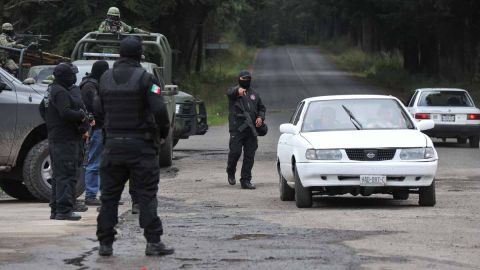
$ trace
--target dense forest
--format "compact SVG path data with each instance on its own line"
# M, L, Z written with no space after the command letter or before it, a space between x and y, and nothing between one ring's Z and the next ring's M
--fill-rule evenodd
M250 34L246 36L249 43L262 45L271 43L282 44L298 43L303 44L316 44L321 40L340 38L348 38L352 44L368 52L400 52L403 58L403 67L407 71L455 81L470 81L477 80L480 73L479 57L480 47L480 1L476 0L318 0L264 0L252 2L254 13L241 21L242 28Z
M234 32L250 45L263 46L278 44L317 44L323 40L346 38L354 45L368 52L399 52L402 56L404 69L412 73L422 73L430 76L444 78L454 81L475 81L480 73L479 55L480 49L480 1L474 0L270 0L102 0L0 0L0 14L3 14L3 22L11 21L19 32L28 31L51 35L52 43L48 47L56 52L67 55L77 40L86 32L96 29L103 18L109 6L118 6L122 13L122 19L131 25L148 30L165 34L179 54L179 67L188 72L200 69L203 44L208 41L216 43L225 32Z

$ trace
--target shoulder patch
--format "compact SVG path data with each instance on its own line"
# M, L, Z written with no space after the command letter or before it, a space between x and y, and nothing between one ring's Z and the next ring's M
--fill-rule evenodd
M155 94L160 95L161 93L161 87L155 84L153 84L151 88L151 92Z
M256 98L257 97L253 94L251 94L250 97L251 100L255 100Z

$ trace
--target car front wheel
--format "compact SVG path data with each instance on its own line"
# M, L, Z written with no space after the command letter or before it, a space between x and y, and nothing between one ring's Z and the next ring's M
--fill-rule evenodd
M283 201L291 201L295 200L295 190L288 185L285 179L281 174L280 169L278 173L279 175L279 180L280 196L280 200Z
M435 179L430 186L424 187L420 187L419 190L419 205L422 206L434 206L436 203L435 183Z
M313 205L312 198L312 193L310 189L308 188L303 187L299 176L296 167L294 168L295 186L295 196L296 206L299 208L309 208Z

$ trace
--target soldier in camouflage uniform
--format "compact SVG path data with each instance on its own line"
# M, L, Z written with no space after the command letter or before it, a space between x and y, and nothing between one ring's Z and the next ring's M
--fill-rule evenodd
M120 20L120 12L118 8L114 7L110 7L107 13L107 19L103 21L99 27L98 32L103 33L135 33L148 34L148 32L140 29L132 27Z
M2 32L0 35L0 46L15 48L23 48L24 46L20 44L17 43L14 39L14 32L13 25L9 23L4 23L2 26ZM9 72L14 73L18 70L18 66L9 56L7 51L3 49L0 49L0 65L4 68L8 70Z

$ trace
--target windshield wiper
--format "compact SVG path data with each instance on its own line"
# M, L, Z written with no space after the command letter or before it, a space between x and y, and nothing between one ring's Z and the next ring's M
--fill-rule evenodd
M342 106L345 111L349 116L352 123L353 123L357 130L359 130L363 129L362 125L361 124L355 117L349 109L344 105L342 105Z

